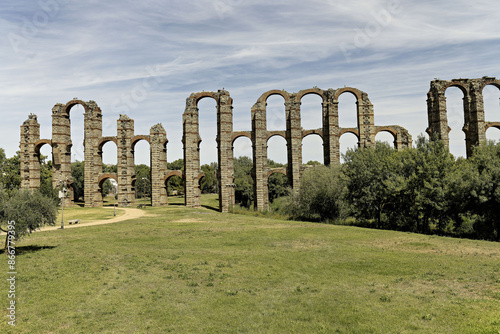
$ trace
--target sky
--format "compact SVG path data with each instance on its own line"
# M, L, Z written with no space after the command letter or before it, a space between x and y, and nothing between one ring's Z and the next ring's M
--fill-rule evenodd
M428 126L426 97L432 79L478 78L485 76L500 77L499 57L500 49L500 2L492 0L464 1L351 0L347 1L321 0L300 1L204 0L85 1L63 0L3 0L0 4L0 145L10 158L19 148L20 126L30 113L37 114L42 138L51 138L51 109L57 103L65 103L74 98L96 101L103 113L103 136L116 136L116 121L122 113L135 120L135 134L148 134L151 126L160 122L168 133L167 158L169 162L182 158L182 116L187 98L192 92L227 90L233 99L234 131L251 129L250 109L264 92L274 89L296 92L316 86L323 89L351 86L366 92L374 106L376 125L401 124L416 139ZM217 159L215 139L216 129L215 100L200 100L201 163L208 163ZM465 155L462 96L458 89L447 89L448 115L451 132L450 151L457 156ZM72 160L83 160L83 107L75 106L71 111L72 137ZM321 125L321 100L314 95L302 99L302 127L318 129ZM283 130L285 126L283 98L273 96L268 101L268 130ZM484 90L486 121L500 121L500 91L489 86ZM355 99L343 93L339 106L340 127L355 127ZM303 142L304 160L322 160L322 146L320 137L309 136ZM286 163L285 141L274 136L269 142L269 159ZM149 146L142 140L136 147L136 163L149 164ZM244 138L235 141L235 156L251 155L251 142ZM116 163L116 145L109 143L104 146L104 163ZM341 137L341 152L355 145L355 139L347 134ZM500 139L500 130L491 129L486 133L489 139ZM390 135L382 133L376 140L392 141ZM45 144L41 154L50 155L50 147Z

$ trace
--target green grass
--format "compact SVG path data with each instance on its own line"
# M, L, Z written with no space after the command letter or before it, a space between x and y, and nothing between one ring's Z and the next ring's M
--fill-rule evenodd
M287 221L240 215L222 214L206 208L188 209L178 204L160 208L147 208L148 215L137 220L98 226L36 233L18 244L16 293L17 325L15 329L8 326L5 316L0 324L0 333L450 333L498 333L500 328L500 247L498 243L455 239L362 228ZM4 298L3 308L5 315L7 302Z

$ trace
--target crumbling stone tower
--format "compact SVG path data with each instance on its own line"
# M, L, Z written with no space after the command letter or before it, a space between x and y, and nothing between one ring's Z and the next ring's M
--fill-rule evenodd
M463 92L464 124L462 130L465 134L466 148L467 157L471 156L475 146L483 145L486 141L486 130L491 126L499 127L498 122L485 122L484 105L482 91L486 85L493 85L500 88L500 81L493 77L483 77L476 79L454 79L450 81L442 80L433 80L430 84L430 89L427 95L428 117L429 126L426 131L432 139L441 139L449 148L449 133L451 129L448 124L447 110L445 92L450 87L457 87Z

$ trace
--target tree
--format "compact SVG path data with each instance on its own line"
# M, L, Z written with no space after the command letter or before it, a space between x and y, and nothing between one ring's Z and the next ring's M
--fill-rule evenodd
M20 153L18 150L12 158L5 159L5 154L2 150L4 160L1 166L0 176L0 180L3 184L6 190L9 194L14 192L20 188L21 182L20 159Z
M335 220L340 218L344 218L347 212L347 207L344 199L346 190L345 182L341 176L341 168L337 166L328 167L321 165L309 169L304 172L299 190L292 194L287 206L287 210L293 219L299 219L320 221Z
M474 230L475 236L484 239L500 241L500 144L496 144L489 142L481 147L476 147L471 158L461 163L458 168L457 176L453 181L452 186L454 198L454 203L459 206L454 208L459 212L472 214L476 217L474 220Z
M253 188L253 181L251 173L252 172L253 164L252 160L249 157L243 156L234 159L234 173L235 195L235 202L239 204L244 207L250 207L254 199Z
M358 219L367 220L376 219L378 228L382 227L383 214L391 198L391 190L388 189L388 184L395 184L393 180L394 176L393 172L396 166L396 151L387 144L383 142L377 142L374 148L370 147L364 148L349 149L344 156L343 174L346 178L347 190L347 199L352 208L352 215Z
M151 186L150 171L150 167L144 164L140 164L135 166L135 170L136 178L135 184L136 194L137 198L147 197L151 197Z
M167 168L170 170L183 170L184 168L184 160L182 159L178 159L170 163L167 163Z
M217 163L213 162L209 164L211 165L206 164L202 165L201 168L204 174L200 181L200 188L202 193L217 193L218 191L218 187L217 185L218 181L216 177L217 165Z
M84 162L82 161L77 161L72 163L71 164L71 173L73 180L73 184L72 184L74 195L74 199L75 203L77 201L84 200Z
M57 215L58 208L57 201L53 198L43 195L40 191L23 189L15 192L9 200L4 203L2 225L10 221L14 221L15 229L14 240L19 240L33 231L45 225L54 225ZM7 232L6 228L2 227L1 230ZM8 234L6 240L6 247L8 240Z

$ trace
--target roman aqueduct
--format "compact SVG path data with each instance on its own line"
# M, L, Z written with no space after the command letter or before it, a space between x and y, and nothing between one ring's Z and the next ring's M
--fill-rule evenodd
M52 149L53 186L58 187L57 180L64 180L68 186L69 195L64 204L73 205L71 166L71 132L70 111L76 104L84 107L84 199L86 207L102 206L102 184L108 177L117 181L118 206L131 206L135 200L134 149L138 140L145 140L150 144L151 184L151 202L154 207L168 204L166 184L170 176L182 177L185 188L185 205L189 207L201 207L200 179L204 176L200 166L200 146L198 102L206 97L217 101L217 132L219 204L220 211L227 212L234 203L233 143L239 136L251 139L253 155L254 205L257 210L268 209L268 178L273 172L285 173L293 190L299 187L302 174L306 168L302 163L302 139L314 133L322 138L325 165L340 163L340 152L339 137L348 132L357 136L359 148L374 146L377 133L385 130L393 135L395 149L400 150L412 146L412 139L407 130L398 125L378 126L374 125L374 109L366 93L355 88L348 87L324 90L315 87L294 93L278 90L269 91L261 95L251 110L252 131L233 131L233 102L228 91L192 93L187 99L183 119L183 131L184 171L167 170L167 133L160 123L152 126L149 135L135 135L134 130L134 120L122 114L117 121L117 136L102 137L102 111L95 102L74 99L65 104L56 104L52 109L52 139L41 139L37 116L33 114L22 124L20 146L22 188L38 188L40 184L40 150L43 145L50 145ZM429 126L427 132L434 138L440 138L448 145L448 127L445 92L448 87L455 86L460 88L464 94L464 111L467 154L471 154L473 146L486 142L485 132L490 127L500 127L500 123L485 122L484 117L482 90L486 85L494 85L500 89L500 81L489 77L478 79L436 80L432 81L427 101ZM322 98L322 127L317 129L303 129L301 125L301 99L308 94L316 94ZM285 102L286 130L278 131L267 130L266 100L273 95L281 95ZM357 109L357 128L339 128L338 107L340 94L349 93L355 96ZM269 167L267 161L267 143L272 136L280 136L286 140L287 152L287 169L274 169ZM117 173L102 173L102 146L111 141L117 145Z

